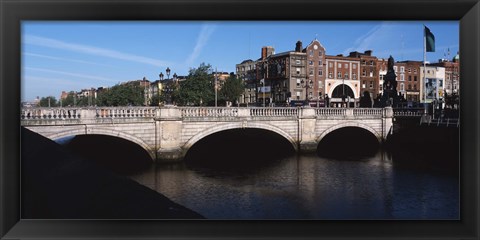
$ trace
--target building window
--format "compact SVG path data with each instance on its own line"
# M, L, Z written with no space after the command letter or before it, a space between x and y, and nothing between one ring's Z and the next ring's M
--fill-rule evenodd
M312 76L313 76L313 68L310 68L309 71L309 75Z
M319 53L319 56L322 56L323 52L322 54L322 51L317 52Z
M411 68L408 68L408 73L411 73Z
M322 88L323 86L322 82L320 79L318 82L318 88Z
M344 76L345 79L349 79L349 77L348 73L345 73Z
M362 60L361 64L364 65L366 64L366 61L364 60Z
M366 76L366 71L365 68L362 72L362 76Z
M346 68L348 68L348 64L345 63L344 66Z
M414 91L415 90L417 90L417 85L415 83L413 86Z
M383 80L384 79L384 75L382 74L380 74L380 80Z
M357 68L356 64L353 64L352 67L354 69L356 69Z
M412 79L410 75L408 77L408 81L410 81L411 83Z
M329 79L333 78L333 73L331 72L328 73L328 78L331 78Z
M342 68L342 64L340 63L338 63L338 68Z
M329 63L329 67L332 68L333 66L333 65L330 61Z
M369 76L372 77L373 77L373 70L370 70L370 72Z
M313 56L313 50L309 50L309 55L312 56Z
M373 86L373 81L370 81L369 88L371 88L372 90Z
M297 79L296 83L296 87L299 88L300 86L301 80L299 79Z
M323 70L321 69L319 69L318 74L319 76L323 76Z
M414 69L414 74L417 74L417 69Z
M319 66L322 66L322 60L319 60L318 62Z
M337 78L340 79L342 78L342 73L340 72L337 73Z
M296 68L296 73L299 74L300 74L300 68Z
M363 81L362 84L362 88L366 88L366 81Z
M400 91L404 91L405 90L404 87L404 83L401 83L400 86Z
M313 61L309 61L309 65L313 65Z
M400 72L403 73L405 69L402 65L400 68Z
M411 84L408 84L408 90L411 90Z
M404 81L404 74L401 74L400 76L400 80L403 81Z
M352 79L355 80L357 79L357 77L356 73L352 73Z
M394 66L394 72L397 72L397 66Z
M370 61L370 65L373 66L374 65L374 61L372 61L374 60Z
M414 81L417 81L417 76L414 76Z
M300 60L296 60L296 64L299 64L297 65L301 64L301 61Z

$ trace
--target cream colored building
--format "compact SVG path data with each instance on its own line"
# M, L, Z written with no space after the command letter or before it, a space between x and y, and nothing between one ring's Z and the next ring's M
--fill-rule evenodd
M429 103L433 102L435 99L439 100L444 98L444 91L445 71L445 67L431 66L426 65L426 69L425 78L424 80L424 68L422 65L420 68L420 95L421 97L420 102L424 102Z

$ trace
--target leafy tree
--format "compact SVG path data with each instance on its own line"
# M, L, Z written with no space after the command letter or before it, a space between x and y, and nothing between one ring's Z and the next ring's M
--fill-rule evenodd
M39 102L39 106L42 107L56 107L58 105L57 102L56 98L53 96L50 96L46 97L42 97Z
M144 89L137 85L125 84L120 85L116 85L109 89L105 91L101 92L97 94L96 104L100 106L140 106L144 105ZM91 104L94 104L93 99ZM88 98L85 99L88 101Z
M74 100L75 94L74 92L70 92L65 99L61 100L62 102L61 106L62 105L64 107L71 106L75 106L76 104L76 100Z
M154 97L153 95L151 99L150 97L150 106L158 106L160 102L161 103L165 101L163 100L165 100L163 95L154 95Z
M173 92L173 98L177 104L182 105L200 105L202 102L202 105L213 105L215 96L214 87L214 78L212 74L210 74L211 65L203 63L197 68L190 69L189 74L186 80L180 83L179 89L178 89Z
M240 79L236 77L232 74L230 74L230 75L222 86L220 90L220 94L221 98L222 99L226 101L234 102L239 99L238 98L244 91L245 85L244 87L244 82Z

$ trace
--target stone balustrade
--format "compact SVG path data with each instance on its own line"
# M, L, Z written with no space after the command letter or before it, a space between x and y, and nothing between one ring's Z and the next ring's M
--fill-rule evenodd
M183 117L191 118L194 117L237 117L239 112L238 108L224 107L180 107L181 115Z
M45 108L21 108L21 120L59 120L82 119L109 118L154 118L157 107L111 107L89 108Z
M193 119L198 118L228 118L247 117L298 118L310 117L325 118L373 118L385 116L387 111L393 112L391 108L305 108L283 107L270 107L266 108L258 107L243 108L233 107L172 107L168 108L148 107L99 107L95 108L21 108L21 120L25 121L32 120L58 120L81 119L99 119L122 118L126 119L135 118L153 118L158 117L167 119L172 117ZM393 114L396 116L421 116L423 113L416 111L401 111L395 110ZM166 111L162 114L162 109Z

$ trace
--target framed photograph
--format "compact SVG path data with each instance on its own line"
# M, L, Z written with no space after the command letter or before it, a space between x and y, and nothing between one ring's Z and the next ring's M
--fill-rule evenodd
M479 1L452 2L445 0L431 2L267 1L85 1L18 1L0 0L1 25L0 138L1 145L0 235L2 239L49 238L109 239L226 238L253 239L304 238L381 239L478 239L479 160L478 151L478 81Z

